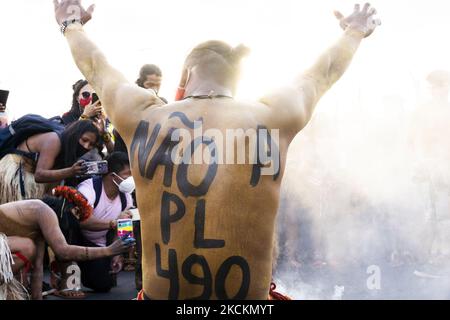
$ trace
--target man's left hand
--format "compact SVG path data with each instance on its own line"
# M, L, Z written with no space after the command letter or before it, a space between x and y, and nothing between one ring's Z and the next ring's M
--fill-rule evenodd
M56 19L57 23L61 26L63 22L71 20L80 20L84 25L91 19L96 5L91 5L86 11L81 4L81 0L54 0L55 14Z

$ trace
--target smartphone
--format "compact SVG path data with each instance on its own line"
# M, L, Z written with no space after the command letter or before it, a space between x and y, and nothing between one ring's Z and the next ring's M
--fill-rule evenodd
M92 100L91 104L95 104L99 99L98 95L95 93L93 93L92 96Z
M117 233L118 237L124 240L131 239L128 241L134 241L133 224L133 223L132 219L121 219L117 221Z
M4 106L6 106L8 99L9 95L9 91L1 90L0 91L0 103Z
M87 166L87 172L84 174L88 176L97 175L104 175L108 173L108 162L106 161L94 161L92 162L85 162L84 165Z

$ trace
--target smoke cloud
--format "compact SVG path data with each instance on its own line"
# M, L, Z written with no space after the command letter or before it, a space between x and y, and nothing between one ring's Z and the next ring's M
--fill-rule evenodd
M279 290L297 299L448 299L450 295L450 167L450 105L447 100L430 95L427 103L416 101L414 106L406 106L406 100L398 93L382 96L375 106L358 101L345 108L339 105L320 109L306 129L295 139L289 151L278 221L278 236L279 254L275 274Z

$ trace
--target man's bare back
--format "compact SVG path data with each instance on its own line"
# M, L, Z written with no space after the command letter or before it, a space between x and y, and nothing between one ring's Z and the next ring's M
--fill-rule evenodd
M34 241L43 240L40 228L39 229L38 219L39 215L37 213L44 209L46 205L40 201L36 200L27 200L29 201L24 201L0 205L0 233L4 233L8 236L15 236L27 238L34 240Z
M194 141L195 130L201 130L204 143L196 149L207 155L214 155L212 150L219 151L219 136L214 139L215 148L210 147L212 139L207 130L218 129L226 139L226 132L236 129L252 132L262 127L269 129L268 107L262 104L246 105L227 98L217 98L204 100L192 99L158 108L149 114L148 120L142 120L138 125L135 133L129 141L133 175L137 184L137 196L140 210L145 213L142 217L143 239L144 290L151 299L189 299L196 298L209 299L213 298L222 299L265 299L268 295L272 271L272 248L275 218L279 199L279 193L288 142L282 140L281 160L282 166L272 175L263 175L259 164L249 164L251 155L257 152L255 143L251 146L249 136L241 135L223 143L232 143L237 149L242 141L246 146L246 164L236 164L238 151L231 163L226 164L226 152L222 152L222 159L219 163L187 164L176 165L169 159L177 143L170 142L174 129L182 129L190 132ZM179 151L187 155L194 162L196 156L190 157L190 148ZM272 143L273 157L277 156L278 144ZM151 134L157 135L155 143L151 144ZM269 139L260 143L268 145Z
M78 67L96 90L108 115L128 146L141 216L143 271L143 285L145 294L152 299L267 299L272 273L272 248L276 212L278 207L280 186L289 143L308 123L319 100L344 73L363 39L371 34L378 24L373 18L377 11L368 5L355 5L354 11L348 18L335 11L336 17L345 31L339 41L321 56L315 65L301 75L292 85L276 91L251 104L238 102L227 97L234 96L242 48L233 48L219 41L212 41L197 45L186 60L177 97L188 97L185 101L163 106L155 94L130 84L125 77L108 63L105 57L84 32L82 26L92 18L93 6L85 10L78 0L54 0L56 20L62 28ZM244 135L231 140L248 144L244 162L228 161L216 150L224 150L227 155L230 148L220 146L228 130L256 131L256 143ZM191 142L194 150L204 150L199 163L189 150ZM79 15L73 20L74 6ZM187 164L186 158L195 162Z

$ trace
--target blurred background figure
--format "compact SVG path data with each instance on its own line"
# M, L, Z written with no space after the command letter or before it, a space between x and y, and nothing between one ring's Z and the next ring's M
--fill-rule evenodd
M160 68L156 65L152 64L147 64L142 67L140 71L138 80L136 82L137 86L147 89L151 89L155 91L158 96L161 87L162 79L162 72ZM169 103L165 98L160 97L165 103Z
M6 106L0 103L0 129L2 129L8 126L8 117L6 111Z
M9 95L9 91L5 90L0 90L0 129L4 128L8 126L8 116L6 112L6 106Z
M156 65L152 64L146 64L141 68L139 73L139 77L135 83L140 87L154 91L162 101L167 104L169 102L164 98L159 96L158 94L160 90L162 82L162 72L160 68ZM128 151L125 143L117 130L113 129L114 143L114 152L123 152L128 153Z
M448 264L450 260L450 174L449 166L450 156L450 104L448 99L450 90L450 73L445 70L435 70L428 75L427 80L430 97L428 101L417 108L412 117L410 132L412 151L415 167L415 180L421 184L428 204L423 218L426 226L423 239L423 252L429 259L428 263Z
M8 126L8 116L6 112L6 103L0 101L0 129L4 128ZM0 90L0 94L1 92L5 92L7 91Z

